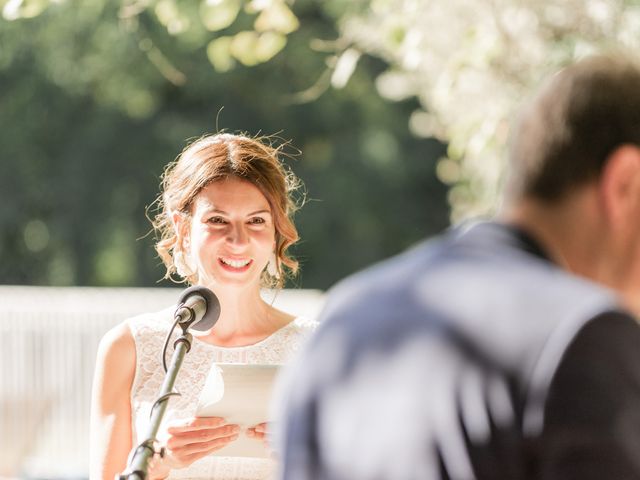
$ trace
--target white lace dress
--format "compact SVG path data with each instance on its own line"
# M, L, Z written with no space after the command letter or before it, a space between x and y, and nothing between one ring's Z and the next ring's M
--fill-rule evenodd
M171 398L163 420L163 425L171 420L193 417L200 393L213 363L285 364L317 325L315 321L299 317L267 338L253 345L240 347L219 347L194 339L190 352L186 354L173 388L182 394ZM140 443L147 432L150 410L160 390L164 377L160 356L165 337L172 323L174 308L155 313L141 315L127 320L136 345L136 371L131 392L133 445ZM276 463L268 458L224 457L210 455L195 462L187 468L173 470L169 478L176 479L248 480L271 478ZM168 363L172 351L169 346Z

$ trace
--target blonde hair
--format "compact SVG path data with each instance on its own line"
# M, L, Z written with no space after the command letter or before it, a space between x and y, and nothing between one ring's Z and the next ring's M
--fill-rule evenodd
M298 269L298 262L287 254L287 249L300 238L292 219L293 214L299 207L291 195L301 186L299 179L278 159L286 142L274 147L267 137L252 138L244 135L223 133L204 136L190 143L175 160L166 167L162 176L161 193L156 201L157 213L152 221L158 240L155 247L167 270L164 278L171 278L177 271L174 253L181 248L173 220L173 214L180 213L190 219L194 200L203 188L214 182L231 177L235 177L248 181L258 188L270 204L274 221L276 246L275 251L277 275L263 274L263 284L270 287L282 286L284 274L296 274ZM193 284L196 279L194 273L184 279Z

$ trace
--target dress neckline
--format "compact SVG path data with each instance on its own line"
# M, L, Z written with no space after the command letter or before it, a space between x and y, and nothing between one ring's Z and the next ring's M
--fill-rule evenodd
M263 339L251 344L236 346L222 346L209 343L194 336L194 343L211 349L229 351L240 350L244 350L263 346L281 334L288 329L290 329L297 322L300 317L295 317L285 325L279 328Z

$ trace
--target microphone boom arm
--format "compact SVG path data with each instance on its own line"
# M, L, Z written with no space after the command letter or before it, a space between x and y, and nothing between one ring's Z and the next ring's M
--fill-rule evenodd
M178 303L178 307L174 315L174 324L167 336L165 343L165 348L173 331L178 324L181 328L183 333L174 343L174 350L168 369L164 363L165 358L163 349L162 361L166 374L158 397L151 409L150 421L145 439L131 451L126 471L115 476L115 480L146 480L148 475L148 467L149 461L155 454L164 455L164 449L156 450L157 434L167 407L170 397L179 394L173 391L174 384L186 353L190 351L193 339L189 329L204 331L213 327L220 313L220 305L218 299L209 289L199 286L193 286L184 291Z
M124 473L115 476L116 480L146 480L147 476L149 460L157 453L161 455L165 454L163 449L156 451L155 446L157 433L165 413L168 403L169 398L174 395L180 395L172 391L179 370L186 354L190 351L192 340L192 336L185 328L182 335L174 342L174 351L157 400L152 407L149 424L145 440L138 445L132 452L127 468Z

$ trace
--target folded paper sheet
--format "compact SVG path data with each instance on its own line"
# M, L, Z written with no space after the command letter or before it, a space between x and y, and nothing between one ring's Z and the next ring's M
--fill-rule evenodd
M241 431L239 438L230 444L213 453L218 456L234 456L267 458L269 454L262 440L246 436L246 429L264 422L269 422L269 404L271 399L272 387L280 365L222 364L214 363L208 376L200 396L195 416L212 416L225 418L229 424L239 424Z

